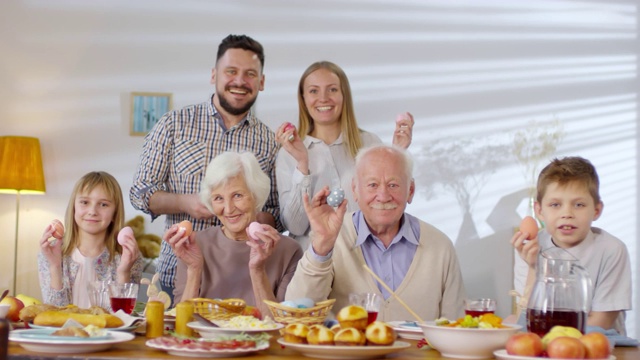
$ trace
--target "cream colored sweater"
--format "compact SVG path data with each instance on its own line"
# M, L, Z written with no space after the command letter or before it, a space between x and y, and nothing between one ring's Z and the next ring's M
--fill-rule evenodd
M463 315L463 307L465 291L461 272L453 244L446 235L431 225L420 220L420 234L419 245L405 278L395 292L405 303L425 321L434 320L440 317L455 319ZM351 214L346 214L332 254L332 258L324 262L316 261L308 249L299 262L295 273L287 289L285 299L290 300L308 297L318 301L335 298L333 312L337 313L341 308L348 305L349 292L373 292L382 295L374 278L364 270L365 259L360 247L355 247L356 233ZM378 315L378 320L386 321L401 320L415 320L411 314L392 296L384 302L383 308Z

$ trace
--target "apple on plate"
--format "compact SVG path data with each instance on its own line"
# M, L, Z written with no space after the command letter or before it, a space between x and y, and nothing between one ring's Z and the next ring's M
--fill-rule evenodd
M254 318L262 320L262 316L260 311L257 307L251 306L246 306L243 311L242 314L242 315L246 315L256 317Z
M6 296L0 303L1 304L8 304L10 307L6 316L6 319L10 321L15 322L19 321L19 313L22 308L24 308L24 303L16 297L12 296Z
M569 336L561 336L554 339L548 343L546 350L549 358L568 359L584 359L586 354L586 349L582 342L577 338Z
M607 359L610 355L611 351L611 347L608 338L603 334L599 332L592 332L582 336L580 340L583 344L586 350L586 359Z
M536 357L541 355L543 351L543 345L540 336L534 333L528 332L520 332L510 336L506 344L506 350L509 355L530 356Z

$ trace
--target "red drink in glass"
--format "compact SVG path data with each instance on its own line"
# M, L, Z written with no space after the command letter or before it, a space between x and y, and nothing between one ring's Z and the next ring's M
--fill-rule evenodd
M552 327L557 325L573 327L585 333L587 314L586 312L571 310L562 310L546 311L535 309L527 309L527 327L529 331L537 334L542 337L551 330Z
M377 318L378 312L376 311L367 311L368 315L368 324L370 324L376 320Z
M136 298L127 298L111 297L111 307L113 312L116 312L121 309L126 313L131 314L135 306Z
M478 317L484 314L493 313L495 312L491 310L465 310L465 314L467 315L471 315L473 317Z

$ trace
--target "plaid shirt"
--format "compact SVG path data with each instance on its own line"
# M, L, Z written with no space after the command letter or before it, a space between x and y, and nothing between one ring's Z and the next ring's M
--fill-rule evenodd
M164 115L145 138L139 166L129 195L133 207L151 215L153 220L162 214L152 214L149 208L149 199L157 191L181 194L191 194L200 192L200 184L205 174L206 167L215 156L226 151L250 151L255 154L262 168L271 178L271 192L263 210L273 215L279 230L283 230L279 220L279 210L275 174L275 163L278 147L274 132L255 117L252 108L245 119L230 129L225 129L221 124L222 120L212 102L213 94L207 102L171 111ZM163 241L161 247L161 253L158 259L158 272L163 286L173 288L177 259L170 246ZM186 213L166 214L165 230L180 221L187 220L192 221L194 231L198 231L214 225L220 225L216 217L206 220L196 220Z

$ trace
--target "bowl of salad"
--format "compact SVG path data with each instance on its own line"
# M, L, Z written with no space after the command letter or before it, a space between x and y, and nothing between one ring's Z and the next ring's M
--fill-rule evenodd
M454 321L439 319L418 324L422 330L425 337L431 347L437 350L445 357L468 359L479 359L492 358L495 350L503 349L510 336L519 331L523 327L516 324L502 324L502 319L494 314L485 314L478 317L473 317L469 315Z

